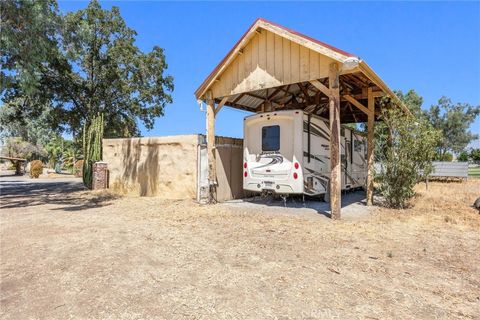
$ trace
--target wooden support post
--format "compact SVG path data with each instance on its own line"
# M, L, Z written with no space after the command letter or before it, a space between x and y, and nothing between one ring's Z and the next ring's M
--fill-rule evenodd
M217 182L216 169L216 161L215 138L215 104L214 99L210 98L206 100L207 108L207 115L206 113L207 121L207 150L209 179L209 203L214 203L216 196L216 186Z
M366 194L367 205L369 206L373 205L374 179L374 120L375 112L374 96L372 90L372 88L368 88L368 110L369 108L367 127L368 132L367 137L367 187L367 196Z
M330 167L331 171L330 180L330 195L331 215L332 219L340 219L341 215L341 175L340 152L340 105L339 82L339 76L338 65L335 63L330 64L329 77L329 90L331 94L329 98L329 116L330 138Z

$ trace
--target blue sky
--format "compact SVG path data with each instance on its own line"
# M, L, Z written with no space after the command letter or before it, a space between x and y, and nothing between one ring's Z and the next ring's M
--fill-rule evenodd
M102 1L102 7L109 8L113 5L120 7L120 11L129 26L138 32L137 44L143 51L150 51L155 44L165 49L170 74L175 78L174 102L166 108L165 117L157 119L153 130L147 131L142 125L142 135L148 136L205 133L205 115L200 110L193 93L203 80L243 34L256 18L262 17L357 55L366 61L392 89L408 90L414 88L424 99L424 108L434 104L443 95L450 97L453 101L480 105L480 2L296 2L278 2L274 4L266 2L212 2ZM224 107L217 117L216 134L242 138L243 117L248 113ZM60 1L60 10L67 11L84 8L89 2L73 1ZM472 131L480 134L480 117L472 126Z

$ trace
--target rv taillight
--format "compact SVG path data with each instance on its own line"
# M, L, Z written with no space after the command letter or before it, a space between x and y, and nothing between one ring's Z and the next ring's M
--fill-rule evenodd
M247 162L246 164L245 162L243 167L246 169L247 167Z
M248 175L246 171L244 173L244 177L248 177L246 176Z
M297 163L294 164L295 169L298 169L299 168L299 164Z
M293 178L296 179L298 178L298 175L295 171L293 174Z

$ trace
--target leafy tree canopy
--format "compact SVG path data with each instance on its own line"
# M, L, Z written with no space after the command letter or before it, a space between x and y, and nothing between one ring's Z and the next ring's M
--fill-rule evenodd
M38 82L42 79L38 69L48 61L50 57L55 55L57 44L58 27L59 19L57 4L54 0L33 1L25 0L7 0L2 2L0 9L1 20L0 49L1 54L0 59L1 69L0 73L2 94L15 94L15 90L23 90L23 94L34 94L39 93Z
M469 160L469 156L468 152L464 151L462 151L459 155L457 159L459 161L465 162Z
M26 141L28 141L34 145L44 146L52 139L57 136L58 133L52 129L52 124L55 123L55 116L53 108L49 105L42 105L37 111L41 112L32 117L28 104L27 99L21 98L15 98L5 103L0 109L0 127L2 128L0 134L0 139L3 140L8 137L19 137Z
M459 103L453 104L449 98L443 97L439 100L438 104L431 106L428 110L422 109L423 99L416 91L410 89L406 94L399 90L394 92L404 103L416 118L428 120L434 128L440 131L441 136L436 147L437 150L436 159L443 161L451 161L453 156L451 153L459 154L464 150L470 142L479 136L471 133L469 129L472 124L480 113L480 106L474 106L467 103Z
M415 90L411 89L406 93L404 93L400 90L396 90L395 93L404 103L413 115L417 117L423 117L424 113L422 109L423 99Z
M10 137L5 140L5 144L2 149L2 154L3 156L19 158L24 158L29 161L33 159L38 159L46 156L46 152L41 146L35 145L29 142L24 140L20 137Z
M84 123L100 112L104 114L106 125L106 136L115 137L126 137L139 135L138 120L142 121L149 130L153 127L155 118L163 115L165 106L172 101L173 77L164 74L167 66L163 49L157 46L147 53L143 53L135 44L136 32L127 26L116 6L110 10L103 10L97 0L89 2L88 8L60 16L55 1L8 0L2 12L2 31L4 27L9 31L2 34L2 61L2 99L5 105L9 103L9 114L15 116L9 120L16 120L41 114L48 108L53 110L54 116L49 124L58 131L67 130L78 136Z
M442 97L437 104L432 106L426 113L427 118L434 127L442 132L442 136L437 145L437 151L441 159L448 151L456 153L459 153L464 150L470 142L478 137L478 135L472 133L469 129L472 124L480 113L480 106L474 106L467 103L459 103L453 104L450 98Z
M472 160L477 162L480 161L480 148L475 148L477 149L472 149L470 152L470 157Z

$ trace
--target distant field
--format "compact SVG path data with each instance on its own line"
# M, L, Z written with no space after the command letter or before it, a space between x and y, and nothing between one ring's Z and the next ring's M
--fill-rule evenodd
M475 168L470 167L468 171L469 177L471 177L480 178L480 167L473 167Z

